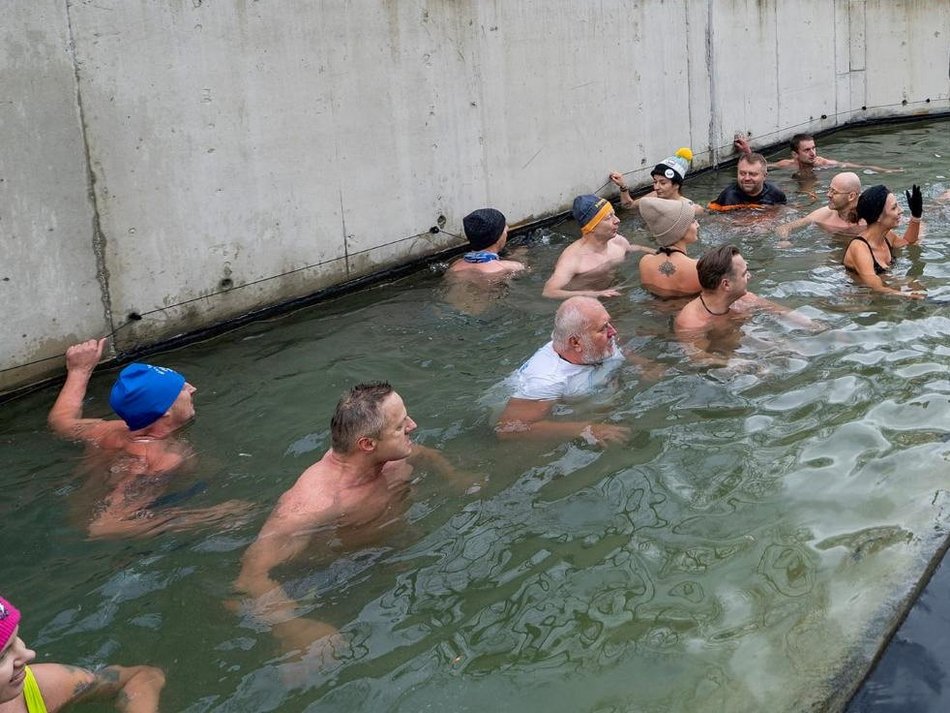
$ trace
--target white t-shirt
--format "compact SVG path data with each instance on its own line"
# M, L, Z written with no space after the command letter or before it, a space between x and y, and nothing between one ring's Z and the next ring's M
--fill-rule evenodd
M613 373L624 363L625 359L618 346L614 344L612 353L601 363L594 365L576 365L560 357L554 349L551 341L540 348L531 358L508 378L513 398L529 400L547 400L570 399L587 396L597 389L606 385Z

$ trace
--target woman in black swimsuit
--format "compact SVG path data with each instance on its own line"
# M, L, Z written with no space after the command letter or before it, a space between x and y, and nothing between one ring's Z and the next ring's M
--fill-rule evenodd
M856 275L861 282L875 291L915 299L922 299L925 295L919 292L906 292L886 286L880 276L890 269L893 259L893 248L918 243L922 210L922 199L919 187L914 185L912 191L907 193L908 202L913 216L903 237L893 231L899 224L902 213L895 196L882 184L866 189L858 199L857 208L858 217L866 221L867 227L860 235L853 238L846 249L843 260L845 267Z

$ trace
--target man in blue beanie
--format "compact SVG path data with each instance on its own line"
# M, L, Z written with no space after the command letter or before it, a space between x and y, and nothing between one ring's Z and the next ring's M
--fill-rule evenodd
M612 283L614 268L624 261L628 253L638 251L653 253L652 249L632 244L617 232L619 221L610 202L595 195L583 195L575 198L571 212L581 231L581 238L567 247L559 257L553 273L544 286L543 295L550 298L565 299L575 296L582 296L599 298L620 296L618 290L603 286Z
M94 339L69 347L66 353L67 379L48 416L48 422L54 433L63 438L84 443L91 447L92 473L107 473L113 490L88 526L91 537L132 536L188 527L246 510L246 504L234 501L199 510L157 509L157 502L170 499L165 492L173 474L194 461L195 454L188 444L174 437L175 432L194 418L195 412L192 397L196 390L181 374L171 369L136 363L126 366L120 373L111 391L109 403L122 420L83 418L83 403L90 378L102 355L105 339Z

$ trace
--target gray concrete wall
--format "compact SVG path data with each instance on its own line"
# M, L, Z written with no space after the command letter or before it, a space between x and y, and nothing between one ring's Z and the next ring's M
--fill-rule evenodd
M461 217L476 206L497 205L514 224L563 211L575 195L602 187L610 167L632 172L630 182L646 182L649 168L683 144L694 148L696 168L727 158L735 130L744 129L762 144L773 144L800 130L820 131L865 118L946 112L950 107L950 5L943 0L605 0L599 2L398 0L174 0L158 3L109 0L4 0L0 69L5 91L0 106L0 244L4 257L0 285L8 314L0 342L0 389L9 389L61 369L59 356L72 341L117 331L116 347L124 351L302 295L455 245L455 238L427 233L442 215L450 232L461 233Z

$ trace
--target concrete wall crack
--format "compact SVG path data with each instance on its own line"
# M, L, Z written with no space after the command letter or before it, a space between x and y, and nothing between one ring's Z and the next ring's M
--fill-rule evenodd
M92 211L92 249L95 257L96 269L96 278L99 285L104 318L111 336L116 329L111 303L108 266L106 256L106 239L101 229L98 202L95 190L95 175L93 169L80 78L80 67L77 59L70 0L65 0L65 13L69 55L72 63L80 131L87 177L87 193ZM109 347L114 349L114 344Z

